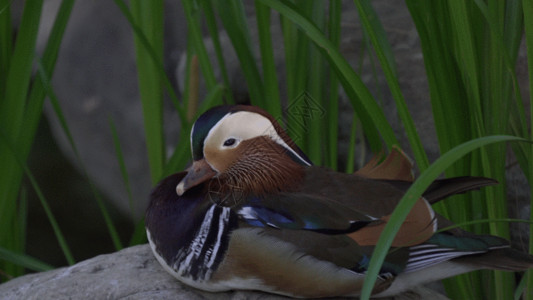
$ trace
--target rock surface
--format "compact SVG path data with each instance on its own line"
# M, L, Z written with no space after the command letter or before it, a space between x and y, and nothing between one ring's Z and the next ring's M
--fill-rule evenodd
M81 262L75 265L46 272L22 276L0 285L0 299L10 300L75 299L177 299L191 300L204 299L227 300L248 299L252 300L263 299L291 299L289 298L260 292L246 291L238 291L222 293L209 293L192 288L182 284L163 270L153 256L149 246L145 244L128 248L118 252L99 256ZM414 291L403 294L393 299L428 299L439 300L447 298L426 288L421 288Z

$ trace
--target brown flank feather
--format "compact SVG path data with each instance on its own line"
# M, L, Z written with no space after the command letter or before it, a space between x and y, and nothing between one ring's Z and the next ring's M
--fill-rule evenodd
M412 182L414 180L413 167L413 163L403 151L394 145L385 159L383 159L384 153L382 152L376 155L366 164L360 169L355 172L354 174L365 177L375 179L399 180Z

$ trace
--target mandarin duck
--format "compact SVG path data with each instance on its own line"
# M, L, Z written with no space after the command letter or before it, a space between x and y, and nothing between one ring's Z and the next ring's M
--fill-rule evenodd
M295 297L312 297L359 296L369 261L380 234L396 205L410 185L411 165L389 156L381 165L375 159L355 174L346 174L315 166L295 144L272 116L258 107L238 105L213 107L198 118L191 131L192 167L163 179L152 192L145 220L147 236L155 257L166 271L187 285L206 291L255 290ZM373 289L373 297L392 296L424 283L479 269L524 270L533 267L533 256L511 249L507 240L494 236L472 234L457 228L438 232L452 223L434 212L430 205L448 196L497 183L491 179L476 177L460 177L435 181L413 207L396 236ZM391 156L402 157L397 150ZM392 175L387 170L395 170Z

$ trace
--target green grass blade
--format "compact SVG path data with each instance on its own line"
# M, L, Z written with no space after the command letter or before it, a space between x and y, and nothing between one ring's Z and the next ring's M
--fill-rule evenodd
M529 90L533 92L533 0L522 0L523 5L524 23L527 51L529 83ZM533 299L533 270L528 270L524 277L527 277L527 287L524 295L524 299L531 300ZM530 187L530 207L533 207L533 184L531 184L533 179L533 159L529 159L529 172L525 174L529 177ZM533 255L533 240L530 234L529 245L529 253ZM533 157L533 145L529 145L529 158ZM533 103L533 93L530 92L529 104ZM530 211L530 221L533 221L533 208ZM533 225L529 225L529 232L533 232ZM533 105L530 105L530 113L533 113ZM533 125L531 117L530 118L530 125ZM531 138L533 138L533 131L531 134Z
M29 145L19 144L20 134L26 130L31 131L31 127L27 128L24 120L31 78L33 62L35 55L35 48L43 1L38 0L34 1L25 1L15 42L10 41L0 46L2 78L0 100L0 127L3 131L5 143L0 142L0 229L0 246L16 251L22 251L23 243L19 237L21 233L16 227L18 223L15 219L17 215L17 201L23 174L23 170L17 162L9 145L18 149L17 154L29 153ZM1 10L5 12L1 17L2 34L7 34L0 39L13 39L13 32L6 32L11 29L11 25L5 22L11 22L10 13L10 3L3 1ZM13 265L7 264L1 266L7 274L21 274L22 268Z
M446 15L446 7L439 6L437 2L413 1L408 0L406 3L419 34L429 86L434 122L439 141L440 152L444 153L459 143L467 141L470 137L469 131L464 129L464 117L458 113L450 113L454 111L463 112L468 112L467 101L462 100L466 97L462 91L460 79L455 71L455 61L447 50L453 43L447 27L441 19ZM439 203L437 207L444 208ZM434 16L428 19L429 15Z
M174 105L175 108L179 115L182 126L186 125L186 115L185 110L181 104L165 71L161 57L159 57L156 50L151 46L150 42L147 37L144 33L142 29L137 24L134 17L123 0L114 0L115 4L121 11L124 16L127 20L131 27L134 32L136 38L138 38L138 42L142 45L147 52L150 58L157 68L167 92Z
M35 55L35 46L43 1L37 0L25 2L25 5L21 20L17 37L10 61L9 69L6 76L5 86L6 84L5 94L0 95L0 126L7 135L7 139L12 142L17 142L18 140L24 118L26 98L28 94L33 62ZM15 213L12 203L15 203L16 196L20 182L22 172L11 156L11 152L4 145L0 144L0 164L3 170L0 173L0 222L10 222ZM0 244L4 239L0 237ZM4 224L8 228L8 224Z
M200 2L205 16L205 21L209 32L212 39L218 63L222 77L223 82L226 87L224 90L225 103L230 104L234 104L235 100L231 92L231 84L229 78L225 61L223 54L222 48L219 37L219 32L215 15L213 10L213 6L210 0L204 0Z
M187 64L188 77L186 81L187 83L186 93L187 95L186 101L187 109L187 122L189 123L194 122L194 116L198 108L200 84L200 79L198 63L198 59L196 55L193 55L189 62Z
M40 1L27 1L25 9L32 10L23 14L23 24L19 25L25 29L19 32L15 49L11 49L11 42L0 45L5 52L2 60L9 60L10 71L2 74L6 79L0 85L10 84L9 88L4 89L0 97L0 113L13 113L13 117L22 112L24 125L20 127L15 131L10 130L8 126L16 126L16 124L3 124L6 119L0 118L0 127L6 130L6 140L16 147L16 152L21 160L25 161L29 153L42 112L42 108L45 94L40 78L36 78L31 86L26 85L26 90L8 91L21 88L26 83L17 81L15 85L8 82L8 78L23 78L22 74L31 70L35 55L34 51L35 41L30 41L37 38L36 26L38 26L42 4ZM16 200L23 174L23 170L12 155L7 146L0 143L0 163L2 167L0 173L0 227L5 229L0 232L0 244L11 249L22 249L22 240L12 236L14 233L23 234L24 228L15 228L17 223L13 219L16 215ZM74 2L66 0L61 3L44 51L43 58L46 70L50 75L53 71L60 43ZM9 5L5 3L2 6L2 12L0 18L4 21L9 18ZM11 269L7 264L4 271L15 274L21 271ZM5 37L11 39L11 32ZM14 63L19 64L17 68L13 68ZM6 96L18 93L16 97ZM6 68L8 67L4 62L0 62ZM1 30L8 30L5 26ZM23 76L30 76L29 72ZM21 64L23 60L27 61Z
M24 129L20 134L18 142L19 149L22 153L23 157L27 157L39 123L42 112L47 87L45 87L40 76L36 76L32 85L28 100L24 117ZM65 31L75 2L74 0L63 0L60 6L53 26L40 62L42 69L48 78L52 78L53 72L63 37Z
M255 1L255 7L257 19L257 23L259 42L263 72L264 86L266 110L274 116L279 118L281 116L281 101L278 84L278 78L276 72L276 64L274 58L274 54L272 42L272 38L270 30L271 26L270 24L271 12L269 8L257 1Z
M367 0L361 1L354 1L357 9L360 16L364 31L368 34L376 51L379 51L378 56L381 56L380 60L386 61L386 67L392 74L391 76L397 77L398 75L395 61L391 45L388 41L386 33L375 10L372 6L371 2Z
M250 40L250 35L247 29L247 20L240 1L229 0L227 1L215 1L215 6L219 16L237 55L243 72L250 96L251 103L262 107L266 107L263 84L256 62Z
M190 126L183 128L180 132L181 139L170 159L168 160L163 173L163 177L167 176L180 171L184 169L188 161L190 161L192 157L190 150L190 141L189 136L192 124ZM216 105L222 104L222 98L225 88L223 85L219 84L212 89L201 103L193 119L196 119L199 115Z
M121 174L125 187L127 193L130 211L130 215L134 217L135 213L134 202L130 183L128 174L121 145L120 146L120 141L115 124L110 115L108 119L112 136L115 152L120 169Z
M28 94L33 63L35 55L35 47L43 2L42 0L34 0L30 1L26 1L19 28L15 45L11 59L10 67L7 74L6 83L6 90L0 105L0 119L3 125L3 129L7 132L12 140L16 140L22 127L25 106L20 104L25 103Z
M13 44L11 12L10 9L12 0L0 0L0 95L4 95L5 92L7 76L10 64L10 60L12 52L12 44Z
M338 119L339 81L335 72L331 67L329 70L329 95L327 99L328 104L327 111L327 118L328 130L327 134L328 140L327 165L332 169L337 170L338 158L339 153L338 152ZM340 0L333 0L329 2L329 9L328 32L329 38L336 49L339 49L340 45L341 23L341 14L342 4ZM353 160L351 163L346 164L353 167Z
M399 84L391 48L387 40L382 26L378 18L369 1L355 1L365 31L368 35L375 51L381 64L383 71L391 92L396 104L397 110L405 130L418 167L421 171L425 170L429 165L429 161L422 145L416 128L408 110L402 93Z
M19 241L17 242L21 247L22 251L25 251L26 247L27 226L28 210L28 201L27 192L26 188L22 188L21 191L18 204L17 224L16 229L18 236Z
M524 139L510 136L488 136L469 141L458 146L443 155L427 168L412 185L401 199L391 216L386 226L381 235L369 264L369 268L366 275L364 287L361 292L361 299L369 299L378 274L382 264L395 236L399 229L400 225L405 219L410 210L417 200L432 182L450 166L465 155L474 150L493 143L516 141L525 141Z
M523 276L518 284L514 294L514 300L521 300L519 299L527 300L529 299L527 294L524 293L527 291L528 278L527 271L525 275Z
M308 60L306 69L307 77L303 73L301 76L307 79L307 89L310 97L314 100L315 104L323 110L326 104L324 97L325 90L324 88L326 80L324 75L325 71L325 63L324 58L321 54L317 46L308 42ZM323 154L325 149L323 141L326 131L323 122L327 119L319 114L313 114L305 121L307 129L306 134L307 155L315 164L324 165L324 156ZM325 31L325 25L324 14L326 2L320 0L316 1L309 1L308 3L313 4L311 8L311 15L312 21L322 33ZM335 126L335 124L328 124L328 126Z
M193 43L196 55L197 55L200 62L200 67L205 80L206 86L209 91L212 88L216 85L216 81L213 69L206 49L204 44L200 26L197 16L200 12L197 7L193 7L194 1L184 0L182 3L187 21L190 40L189 41Z
M477 52L473 30L472 31L470 16L465 2L453 2L448 2L450 15L451 24L456 38L455 43L458 62L460 68L463 76L464 85L468 94L470 101L467 101L470 107L471 118L473 122L471 127L474 131L474 136L483 136L485 133L484 123L482 121L482 108L480 91L479 64L477 57Z
M192 158L190 146L190 139L186 138L182 138L177 146L174 151L167 163L164 170L163 177L165 177L178 172L184 170L187 164ZM191 126L182 130L181 131L180 136L186 137L190 132Z
M259 0L263 3L276 10L282 15L289 19L300 27L303 32L322 50L322 54L327 58L331 65L335 70L354 108L358 113L362 121L365 132L371 143L371 148L375 151L380 149L381 145L370 138L381 136L388 147L399 144L392 129L384 116L383 112L359 77L327 37L307 18L298 12L292 4L274 0Z
M40 272L54 269L54 267L39 260L30 256L14 252L4 248L0 246L0 260L8 261L8 262L27 268L31 270Z
M30 181L38 197L50 223L52 226L55 235L61 248L65 258L70 266L71 265L75 264L75 261L69 247L59 226L48 204L48 203L37 182L28 168L25 165L24 167L26 175Z
M163 129L163 101L162 78L159 68L163 67L157 63L162 62L163 54L163 0L157 0L149 1L135 0L130 2L130 9L135 23L147 38L147 41L153 51L156 61L152 60L150 51L145 46L144 40L138 35L134 35L136 54L137 73L138 77L140 96L142 104L145 133L152 184L157 183L157 180L161 177L165 160L165 145Z
M314 163L320 164L322 162L317 161L316 149L311 149L309 144L311 137L310 132L313 132L313 121L314 117L306 115L310 112L313 106L323 106L316 94L311 92L311 84L308 78L316 77L318 74L311 74L312 55L313 51L316 51L308 37L301 33L298 27L292 26L286 26L287 21L285 21L283 28L287 33L284 45L289 51L285 59L286 69L294 68L287 73L287 85L288 107L286 114L286 122L289 132L295 141ZM307 17L309 21L316 26L314 18L314 12L315 1L300 1L294 3L294 8L297 13ZM316 27L322 32L323 29ZM291 108L296 108L294 112ZM303 108L304 113L300 112ZM285 20L285 16L281 17Z
M86 178L91 188L91 190L96 200L105 222L109 233L116 250L119 250L123 248L118 233L98 191L89 176L85 168L82 160L71 133L67 124L66 120L59 104L59 102L52 89L42 64L38 60L38 71L41 81L46 89L46 93L50 100L55 113L71 147L75 155L76 159L82 168L84 177Z
M355 117L352 121L351 129L350 133L349 146L347 160L345 172L348 173L352 173L356 170L354 170L355 166L355 151L357 132L358 125L358 121ZM360 148L364 149L364 146Z
M210 108L214 106L222 104L222 95L223 95L226 88L226 87L220 84L217 84L206 96L204 100L201 103L196 113L194 120L201 114L208 110Z
M300 61L306 58L306 53L300 53L300 46L302 37L298 33L296 25L291 22L292 21L283 15L280 15L280 20L282 31L285 56L286 88L287 99L290 106L293 101L303 92L305 79L296 75L301 65ZM291 120L289 117L286 122L292 138L300 145L300 141L296 141L296 138L301 136L300 128L291 124Z
M147 243L147 239L145 226L144 217L143 219L139 221L136 225L128 245L131 246Z
M71 265L75 263L75 262L67 243L57 222L49 206L47 201L38 184L36 180L27 166L19 155L19 154L15 152L15 149L13 144L9 142L8 138L4 130L0 128L0 142L2 142L11 153L19 167L23 169L26 175L35 191L49 221L52 227L59 244L67 261Z

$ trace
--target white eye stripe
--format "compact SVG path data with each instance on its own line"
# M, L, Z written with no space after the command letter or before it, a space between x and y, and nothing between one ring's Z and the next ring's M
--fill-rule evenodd
M232 147L223 147L223 143L230 138L234 138L239 141L250 139L261 136L268 136L291 153L301 161L307 165L311 165L302 157L281 138L277 132L269 119L257 113L245 111L238 111L240 112L231 113L226 115L215 124L208 133L205 139L205 145L209 144L221 150L230 148ZM234 145L238 145L237 141Z

